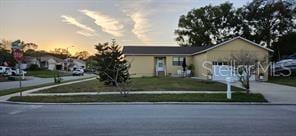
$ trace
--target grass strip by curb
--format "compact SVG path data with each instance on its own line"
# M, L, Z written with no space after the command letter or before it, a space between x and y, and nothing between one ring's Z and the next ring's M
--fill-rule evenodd
M226 94L220 94L129 94L129 95L125 97L122 95L117 94L107 95L88 95L66 96L21 96L23 97L18 96L10 98L9 101L19 102L23 102L54 103L70 103L93 102L267 102L263 95L259 94L252 94L248 95L244 93L234 93L231 101L226 99Z
M272 77L266 82L273 83L283 85L294 87L296 87L296 77Z
M30 90L32 89L44 87L52 85L56 85L56 83L47 83L39 85L24 87L20 88L16 88L10 89L0 90L0 96L3 96L11 94L16 93L23 91ZM76 81L87 79L92 78L94 77L87 77L85 78L70 80L62 82L63 83L71 82Z

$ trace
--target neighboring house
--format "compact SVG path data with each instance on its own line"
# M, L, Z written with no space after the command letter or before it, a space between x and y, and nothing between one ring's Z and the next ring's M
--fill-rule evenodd
M82 60L70 58L68 58L64 60L65 70L72 71L79 68L85 69L86 67L86 63Z
M25 69L30 68L31 65L38 65L36 66L40 67L40 62L37 57L25 56L22 64L21 65L21 69Z
M64 70L64 60L50 55L48 55L40 57L40 68L44 68L50 70Z
M251 52L255 54L258 59L266 61L266 64L268 64L269 52L273 52L273 50L263 47L253 42L248 40L241 37L237 37L222 43L213 46L195 47L187 47L165 46L124 46L123 52L128 62L130 63L131 67L129 70L130 74L135 77L150 76L157 76L161 72L167 75L178 75L178 71L182 70L182 64L185 57L186 59L186 64L195 66L193 72L194 76L206 79L210 71L212 76L212 80L224 80L230 74L222 74L221 75L222 71L217 71L217 68L228 65L226 58L230 58L234 54L240 53L242 50ZM268 72L264 72L264 80L268 80ZM260 73L254 73L256 77ZM204 63L208 63L204 65L207 67L203 67ZM232 73L226 70L226 73Z

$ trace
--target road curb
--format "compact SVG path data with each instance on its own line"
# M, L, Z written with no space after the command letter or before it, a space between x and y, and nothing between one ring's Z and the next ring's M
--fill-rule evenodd
M277 103L259 102L219 102L94 102L76 103L46 103L22 102L4 101L0 101L0 103L10 104L29 105L295 105L296 107L296 104L290 103Z

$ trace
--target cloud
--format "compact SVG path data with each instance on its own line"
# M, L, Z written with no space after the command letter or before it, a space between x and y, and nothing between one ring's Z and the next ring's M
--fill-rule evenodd
M83 24L82 24L79 22L74 18L69 16L64 15L60 16L64 19L61 21L68 23L66 24L71 24L76 26L84 30L90 31L91 32L95 32L95 30Z
M83 13L87 16L95 20L95 24L101 27L103 31L114 36L119 37L123 36L123 31L124 25L119 22L119 21L114 18L111 17L107 15L105 15L99 12L88 10L84 9L86 10L81 10L79 11Z
M88 37L94 36L94 34L84 31L78 31L75 33Z
M129 15L134 23L134 25L132 31L137 37L139 39L142 41L150 41L150 39L147 34L148 31L149 33L149 31L151 27L151 26L148 19L147 18L142 12L138 11L139 12L135 12L130 15Z

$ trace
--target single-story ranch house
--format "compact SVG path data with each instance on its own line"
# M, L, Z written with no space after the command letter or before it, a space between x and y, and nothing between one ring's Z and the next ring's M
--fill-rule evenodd
M157 76L163 74L167 76L172 76L177 75L183 70L182 65L184 59L187 66L193 65L194 69L191 71L194 75L193 76L206 79L208 75L212 75L212 80L224 80L230 74L218 74L222 72L216 70L221 66L227 66L229 63L225 59L243 51L247 51L255 54L257 59L266 62L265 64L268 64L269 53L274 51L273 50L263 47L251 41L241 37L237 37L232 39L216 45L211 46L195 47L187 47L165 46L123 46L123 52L125 57L131 66L129 70L130 74L134 77L153 76ZM253 73L254 75L251 80L253 80L260 75L264 74L264 80L268 80L268 72L261 73ZM203 65L204 62L210 62L206 64L207 68L206 69ZM231 68L230 71L234 71ZM211 69L212 71L208 70Z

